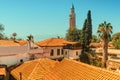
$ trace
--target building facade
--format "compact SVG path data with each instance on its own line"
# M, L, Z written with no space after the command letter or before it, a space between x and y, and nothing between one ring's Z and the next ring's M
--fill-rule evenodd
M45 40L44 40L37 43L38 46L42 48L43 48L44 52L43 50L43 57L51 58L52 59L67 58L72 59L79 60L79 56L81 53L81 49L77 47L80 47L75 45L80 44L76 42L71 42L64 40L66 39L60 38L50 38Z
M2 65L3 64L8 66L6 67L9 67L13 65L18 64L22 62L24 62L28 60L30 60L30 55L31 57L30 51L31 53L31 49L35 51L36 52L39 52L38 51L38 50L36 51L36 49L33 49L37 47L38 47L39 51L40 53L41 49L42 48L40 48L36 45L32 42L30 41L31 42L27 41L22 42L24 41L20 41L20 44L19 41L15 42L16 41L6 40L0 40L0 44L1 42L0 47L0 64Z

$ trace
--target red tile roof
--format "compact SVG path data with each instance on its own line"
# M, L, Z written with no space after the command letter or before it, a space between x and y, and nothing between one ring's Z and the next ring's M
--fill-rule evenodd
M99 48L103 46L99 43L90 43L90 47L95 48Z
M20 80L20 76L19 78L20 74L19 74L21 71L22 75L22 80L41 80L43 77L45 72L54 67L57 62L46 58L42 59L38 59L30 61L28 61L24 63L18 67L11 71L11 74L18 80Z
M118 80L120 79L120 75L119 73L115 73L107 70L105 69L100 68L92 66L91 66L87 64L72 60L66 59L62 60L61 62L57 62L49 59L43 58L43 59L31 61L24 63L20 66L13 70L11 73L17 80L19 80L19 72L22 72L22 80Z
M60 76L58 77L62 80L118 80L120 79L120 75L119 73L115 73L107 70L105 69L100 68L92 66L91 66L87 64L72 60L66 59L64 59L64 60L54 67L53 69L46 73L45 77L48 77L50 75L55 74L55 76Z
M20 45L12 40L0 40L0 46L20 46Z
M76 44L78 42L70 42L62 38L51 38L38 42L37 43L38 46L44 46L48 47L55 46L65 46L67 44Z
M90 47L94 48L98 48L102 47L102 43L90 43ZM113 44L114 43L108 43L108 48L115 48Z
M21 46L27 44L27 40L19 40L21 41L17 41Z
M6 72L5 68L0 68L0 75L2 75L6 76Z

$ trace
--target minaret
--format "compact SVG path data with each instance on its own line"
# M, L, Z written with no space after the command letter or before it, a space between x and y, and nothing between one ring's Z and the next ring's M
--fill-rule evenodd
M70 13L69 18L70 16L69 21L69 28L72 29L76 28L76 16L74 10L74 5L72 4L71 12Z

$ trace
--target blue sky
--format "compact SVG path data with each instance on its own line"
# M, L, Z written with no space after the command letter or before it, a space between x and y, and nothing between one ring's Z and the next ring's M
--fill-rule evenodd
M112 24L113 28L113 33L118 32L120 32L119 25L120 27L120 0L0 0L0 23L2 23L5 27L5 32L4 30L5 35L9 37L15 32L17 33L17 38L21 38L26 39L26 36L30 35L31 33L34 37L36 42L47 38L60 36L61 37L65 37L66 31L69 27L69 17L70 9L72 5L72 3L74 4L76 16L76 24L78 29L81 29L83 25L85 19L87 15L88 10L91 10L92 17L93 33L93 34L97 34L96 32L99 24L105 21L109 22Z

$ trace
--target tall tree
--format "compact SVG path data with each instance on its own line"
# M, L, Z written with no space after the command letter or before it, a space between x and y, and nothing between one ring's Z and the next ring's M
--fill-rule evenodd
M29 43L29 48L32 49L33 48L31 44L32 44L32 41L34 44L34 37L31 35L27 36L28 39L27 39Z
M80 57L80 61L90 64L90 58L91 54L88 53L92 53L91 52L89 48L89 44L91 43L92 35L92 22L91 15L91 11L89 10L87 15L87 19L85 19L82 30L82 38L81 36L82 40L82 51Z
M79 30L75 28L71 29L69 29L66 34L66 39L69 41L80 41L80 38L81 30Z
M108 59L108 41L109 41L111 37L112 29L111 23L107 23L105 20L104 23L99 24L97 32L98 33L100 38L102 42L103 48L103 59L102 57L103 66L106 67L106 62Z
M0 39L3 39L3 33L2 33L4 30L4 25L2 24L0 24Z
M33 43L33 38L35 38L31 35L29 35L28 37L27 35L28 41L32 41Z
M17 34L17 33L14 32L12 35L15 42Z
M83 52L86 48L86 42L85 44L86 40L86 36L85 38L86 34L86 27L87 19L85 19L82 30L82 42Z
M91 11L89 9L87 16L87 18L84 23L82 31L82 40L83 50L88 51L89 51L89 44L91 43L92 35L92 22L91 15Z

